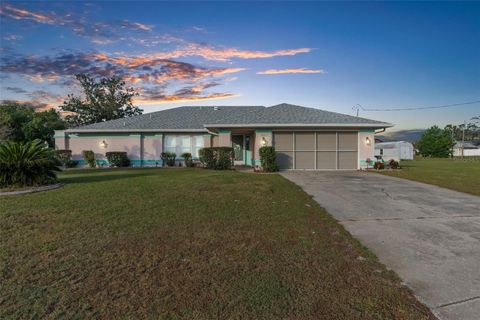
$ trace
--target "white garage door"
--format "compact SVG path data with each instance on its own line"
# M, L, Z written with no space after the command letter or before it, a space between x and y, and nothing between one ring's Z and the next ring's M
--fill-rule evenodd
M318 132L308 131L280 131L274 133L274 143L277 153L277 163L280 169L305 169L309 170L334 169L357 169L358 153L358 133L355 131L341 131L337 132L333 131Z

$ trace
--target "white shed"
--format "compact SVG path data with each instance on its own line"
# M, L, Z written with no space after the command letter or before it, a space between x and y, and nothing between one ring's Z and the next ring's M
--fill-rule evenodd
M480 156L480 147L470 142L464 142L462 145L462 142L457 142L453 148L453 155L456 156Z
M412 143L404 141L393 141L389 142L375 142L375 156L381 156L384 160L389 161L387 160L393 159L397 161L402 160L414 160L414 147Z

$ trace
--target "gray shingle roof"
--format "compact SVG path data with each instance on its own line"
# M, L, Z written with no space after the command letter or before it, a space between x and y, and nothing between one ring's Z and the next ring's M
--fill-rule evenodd
M137 116L98 123L71 129L71 131L118 130L124 131L137 130L205 130L205 127L236 126L246 125L250 126L261 125L340 125L363 126L372 125L372 127L387 127L392 125L387 123L318 109L286 104L280 104L268 108L261 106L188 106L150 113Z

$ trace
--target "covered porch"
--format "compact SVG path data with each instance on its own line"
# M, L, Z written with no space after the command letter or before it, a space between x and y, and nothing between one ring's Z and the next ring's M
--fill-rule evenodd
M272 130L258 130L254 128L224 128L218 129L209 127L210 137L209 141L206 141L205 146L219 147L233 147L234 151L234 165L239 166L251 166L260 165L259 149L263 146L272 146Z

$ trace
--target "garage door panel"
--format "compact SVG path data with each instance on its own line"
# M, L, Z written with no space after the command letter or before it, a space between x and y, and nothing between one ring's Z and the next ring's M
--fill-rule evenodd
M293 151L293 133L291 132L277 132L275 133L274 134L274 145L276 149L276 150L285 151Z
M315 133L313 132L296 132L295 135L295 150L302 151L314 151L315 149Z
M295 169L315 169L315 165L314 160L315 160L315 156L314 152L304 151L299 151L295 152Z
M341 150L348 150L352 151L355 150L356 152L358 145L358 140L357 133L355 132L339 132L338 135L338 149Z
M338 154L338 169L357 169L357 152L343 151L339 151Z
M317 169L336 169L336 152L334 151L324 151L320 152L317 152Z
M293 169L293 152L285 152L279 151L281 152L277 152L277 164L280 170L281 169Z
M331 151L335 151L336 149L336 133L334 132L318 132L317 135L317 150Z

